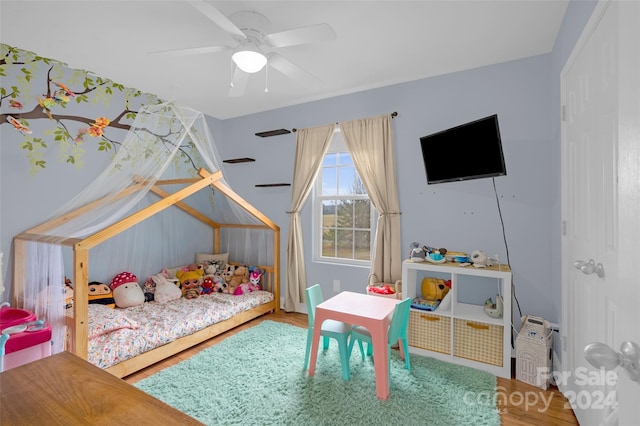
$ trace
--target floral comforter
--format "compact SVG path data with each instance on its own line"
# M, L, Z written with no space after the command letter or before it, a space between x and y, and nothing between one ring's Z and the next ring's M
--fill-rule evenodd
M220 293L204 295L194 299L181 298L164 304L156 302L147 302L140 306L125 309L111 308L95 304L89 304L89 351L88 361L97 366L104 369L140 354L205 328L210 325L230 318L239 313L273 300L273 294L264 290L237 296Z

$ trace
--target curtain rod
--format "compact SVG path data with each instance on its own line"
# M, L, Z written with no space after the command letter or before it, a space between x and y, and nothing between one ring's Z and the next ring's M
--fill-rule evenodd
M398 114L399 113L394 111L389 115L393 118L395 118ZM292 132L296 133L298 129L293 127ZM340 123L338 122L334 123L337 125Z

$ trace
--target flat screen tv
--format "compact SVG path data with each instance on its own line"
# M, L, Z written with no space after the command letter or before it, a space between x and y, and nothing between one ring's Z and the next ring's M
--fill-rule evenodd
M450 182L506 175L506 170L502 147L497 114L428 135L420 138L421 146L428 184Z

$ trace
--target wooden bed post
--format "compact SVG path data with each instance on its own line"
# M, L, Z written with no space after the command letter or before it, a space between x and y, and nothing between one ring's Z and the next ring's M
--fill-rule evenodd
M13 290L13 306L20 308L24 307L24 300L19 300L18 295L23 293L25 284L27 249L27 242L18 238L14 238L14 266L13 277L14 281Z
M213 244L214 242L214 253L220 253L220 227L218 226L213 229L214 239Z
M88 270L89 254L87 249L81 249L76 245L74 248L74 300L73 308L74 312L73 320L74 324L74 329L71 334L72 342L70 346L73 353L86 360L88 357L88 278L89 274Z

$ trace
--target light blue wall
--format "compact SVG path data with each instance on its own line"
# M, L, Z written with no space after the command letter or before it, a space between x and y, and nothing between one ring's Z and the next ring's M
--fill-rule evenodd
M508 175L495 180L506 236L517 298L523 314L536 314L557 323L560 319L559 152L560 141L559 102L559 73L594 6L593 2L571 1L553 53L416 81L223 121L208 118L222 159L246 156L256 158L256 163L225 165L225 175L234 190L277 223L282 229L282 270L286 253L291 187L255 188L256 183L291 182L295 149L295 134L262 139L254 136L256 132L278 128L302 128L395 112L400 114L393 120L402 221L402 248L405 255L411 241L456 250L469 251L480 249L505 261L507 254L491 179L433 185L426 184L419 143L421 136L495 113L499 116ZM79 173L51 163L45 179L29 179L17 162L17 147L8 145L10 127L2 124L0 151L2 166L0 177L0 240L3 251L8 252L13 235L42 221L54 206L61 204L98 173L89 167ZM306 248L308 283L321 283L326 295L332 294L332 281L340 278L343 290L362 291L367 281L368 269L313 263L310 246ZM303 210L304 241L311 241L311 201ZM30 200L26 206L20 202L25 196ZM514 305L514 316L521 314ZM9 277L5 263L4 276Z
M485 250L490 255L497 254L506 263L507 257L496 199L491 179L433 185L427 186L419 141L421 136L496 113L499 117L508 176L495 179L518 297L524 312L555 318L557 313L550 310L551 278L549 269L542 266L550 262L551 230L551 156L554 149L550 131L551 76L549 54L407 83L224 121L224 142L218 146L223 158L248 155L257 159L256 163L227 167L227 177L235 189L281 225L283 233L282 249L285 253L290 189L256 189L253 184L272 181L292 181L295 134L264 139L252 136L254 132L276 128L301 128L395 112L400 114L393 120L400 196L403 255L407 254L410 241L461 251ZM332 294L332 280L341 279L343 289L362 291L367 281L368 269L313 263L309 246L306 251L308 283L321 283L326 294ZM310 200L303 211L304 241L311 241L311 204ZM485 298L494 295L492 290Z
M495 180L504 223L510 261L514 274L515 295L522 311L514 304L515 327L519 326L519 313L541 316L553 322L560 321L560 162L559 79L561 70L596 3L592 1L571 1L552 54L460 72L224 121L224 140L218 147L223 158L248 155L257 159L256 163L227 167L226 176L237 191L261 209L282 227L282 249L285 254L290 192L288 188L255 189L253 184L265 182L291 182L295 144L295 134L263 139L252 136L255 132L278 128L302 128L399 111L394 124L402 222L402 249L407 250L410 241L456 250L482 249L491 255L496 254L504 261L507 257L497 205L490 179L427 186L419 146L419 137L443 129L498 112L508 174ZM306 252L308 282L321 284L326 294L332 294L332 280L341 279L343 289L360 291L367 281L368 269L313 263L308 246ZM311 241L311 200L303 211L305 241Z

